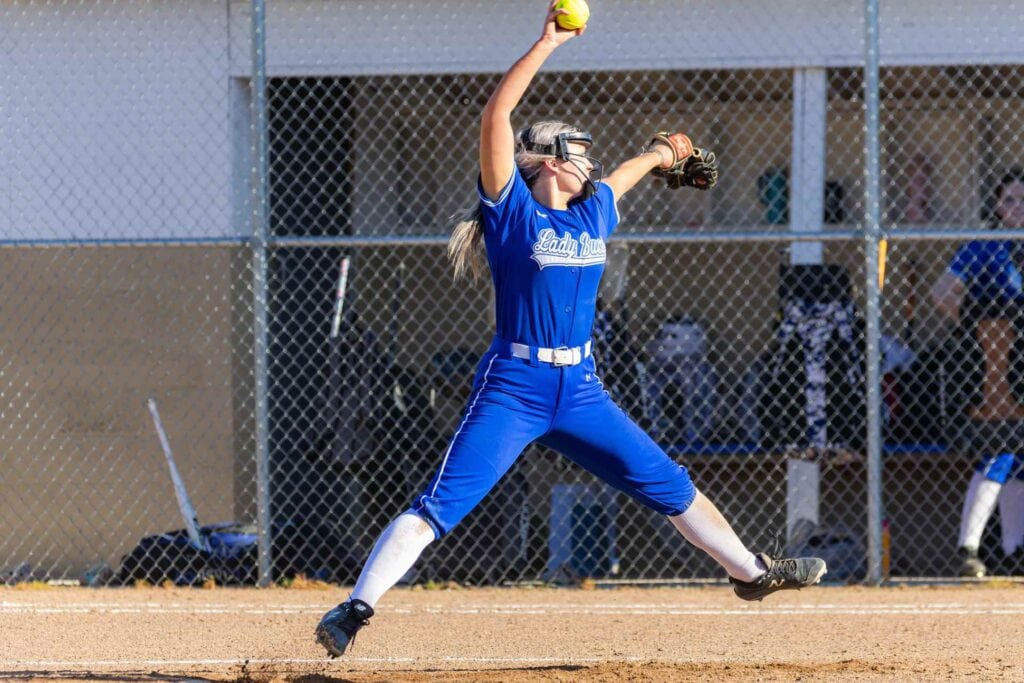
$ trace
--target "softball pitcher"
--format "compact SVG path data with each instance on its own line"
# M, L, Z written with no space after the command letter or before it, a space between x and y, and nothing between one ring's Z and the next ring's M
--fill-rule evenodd
M669 187L712 188L718 176L714 155L694 148L685 134L658 134L639 155L625 162L604 179L601 164L590 156L591 134L561 122L541 122L514 133L510 117L537 71L556 48L585 31L560 29L554 2L549 5L540 39L507 72L488 101L481 120L479 203L453 230L448 250L457 276L478 272L476 245L484 240L496 297L497 333L480 362L464 416L426 490L382 532L348 600L327 613L316 628L316 638L332 656L340 656L373 614L378 599L408 571L429 543L449 532L487 494L529 443L536 441L549 446L658 513L667 516L685 538L711 555L727 570L738 597L757 601L774 591L815 585L827 570L822 559L781 559L749 552L714 505L696 489L685 468L674 462L611 400L596 372L590 339L607 240L620 220L615 202L651 171L664 179Z

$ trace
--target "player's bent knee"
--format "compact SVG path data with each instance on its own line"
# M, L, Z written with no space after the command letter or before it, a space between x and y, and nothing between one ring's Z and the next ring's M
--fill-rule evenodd
M693 504L697 497L698 491L691 481L690 484L689 493L688 497L677 514L681 514L687 512Z
M423 533L430 533L433 537L433 541L440 540L448 531L435 519L430 514L428 510L422 507L414 507L401 514L402 517L412 517L417 519L422 525L423 529Z
M669 516L679 515L689 509L696 497L697 489L685 468L680 468L680 473L669 481L653 486L643 486L635 488L631 495L637 500L658 514Z
M425 547L429 543L437 540L438 535L433 525L416 510L407 510L394 519L390 527L396 536Z
M691 481L688 481L688 487L680 503L673 507L671 511L666 512L665 514L670 517L683 514L691 507L696 499L698 491Z

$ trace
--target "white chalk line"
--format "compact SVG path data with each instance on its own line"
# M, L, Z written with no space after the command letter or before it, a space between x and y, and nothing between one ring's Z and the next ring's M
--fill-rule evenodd
M822 614L847 615L1009 615L1024 614L1024 603L1001 603L990 605L957 602L953 603L897 604L845 604L747 605L727 608L683 603L617 604L513 603L452 607L436 605L417 606L401 605L385 606L386 613L399 615L424 614L529 616L585 615L590 616L612 615L721 616L743 615L764 616ZM231 605L225 604L195 605L147 603L76 603L61 605L44 605L14 602L0 602L0 615L57 615L70 614L151 615L321 615L327 607L305 605Z
M334 604L330 601L323 604L279 603L223 603L203 602L199 605L173 602L83 602L39 603L35 601L0 601L0 609L31 607L63 609L160 609L190 611L207 610L220 610L231 612L247 610L302 611L325 610ZM602 603L583 601L581 602L471 603L462 609L477 610L500 609L571 609L580 608L604 610L639 609L704 608L708 603L661 602L655 603ZM883 607L896 609L935 608L956 608L978 606L976 601L965 602L859 603L802 603L785 607L818 610ZM386 602L382 605L387 611L448 610L446 606L440 603L427 604L395 603ZM1003 607L1024 608L1024 602L998 602ZM750 609L771 609L771 604L751 603Z

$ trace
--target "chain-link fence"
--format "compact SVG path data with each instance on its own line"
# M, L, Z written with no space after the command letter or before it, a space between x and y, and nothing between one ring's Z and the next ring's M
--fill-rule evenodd
M0 96L3 363L0 367L0 566L6 580L83 578L90 583L284 580L299 575L352 583L380 531L424 489L462 418L478 362L494 334L490 282L453 282L445 251L449 217L474 202L480 112L503 72L539 34L543 3L346 2L13 0L0 6L6 38ZM552 58L515 112L514 125L554 118L581 124L595 135L594 155L611 167L634 154L653 131L681 129L721 159L722 180L712 192L677 191L644 181L619 202L622 223L609 244L592 341L607 391L695 480L754 549L770 548L777 533L789 551L824 555L836 580L1024 572L1024 487L1018 302L1024 297L1015 246L1024 232L1024 165L1021 21L1012 3L754 3L595 2L588 33ZM460 527L430 548L406 581L692 580L722 577L721 570L659 517L552 452L534 445ZM175 464L202 528L190 538L168 463Z

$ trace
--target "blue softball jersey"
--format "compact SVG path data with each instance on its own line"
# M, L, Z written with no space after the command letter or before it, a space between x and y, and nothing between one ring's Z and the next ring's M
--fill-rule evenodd
M598 184L596 195L587 200L574 202L565 210L547 208L535 200L517 169L496 200L490 200L477 182L484 222L484 235L496 298L496 329L498 337L525 344L550 348L581 346L590 339L596 307L597 294L605 263L605 242L617 226L619 218L612 189L604 183Z

